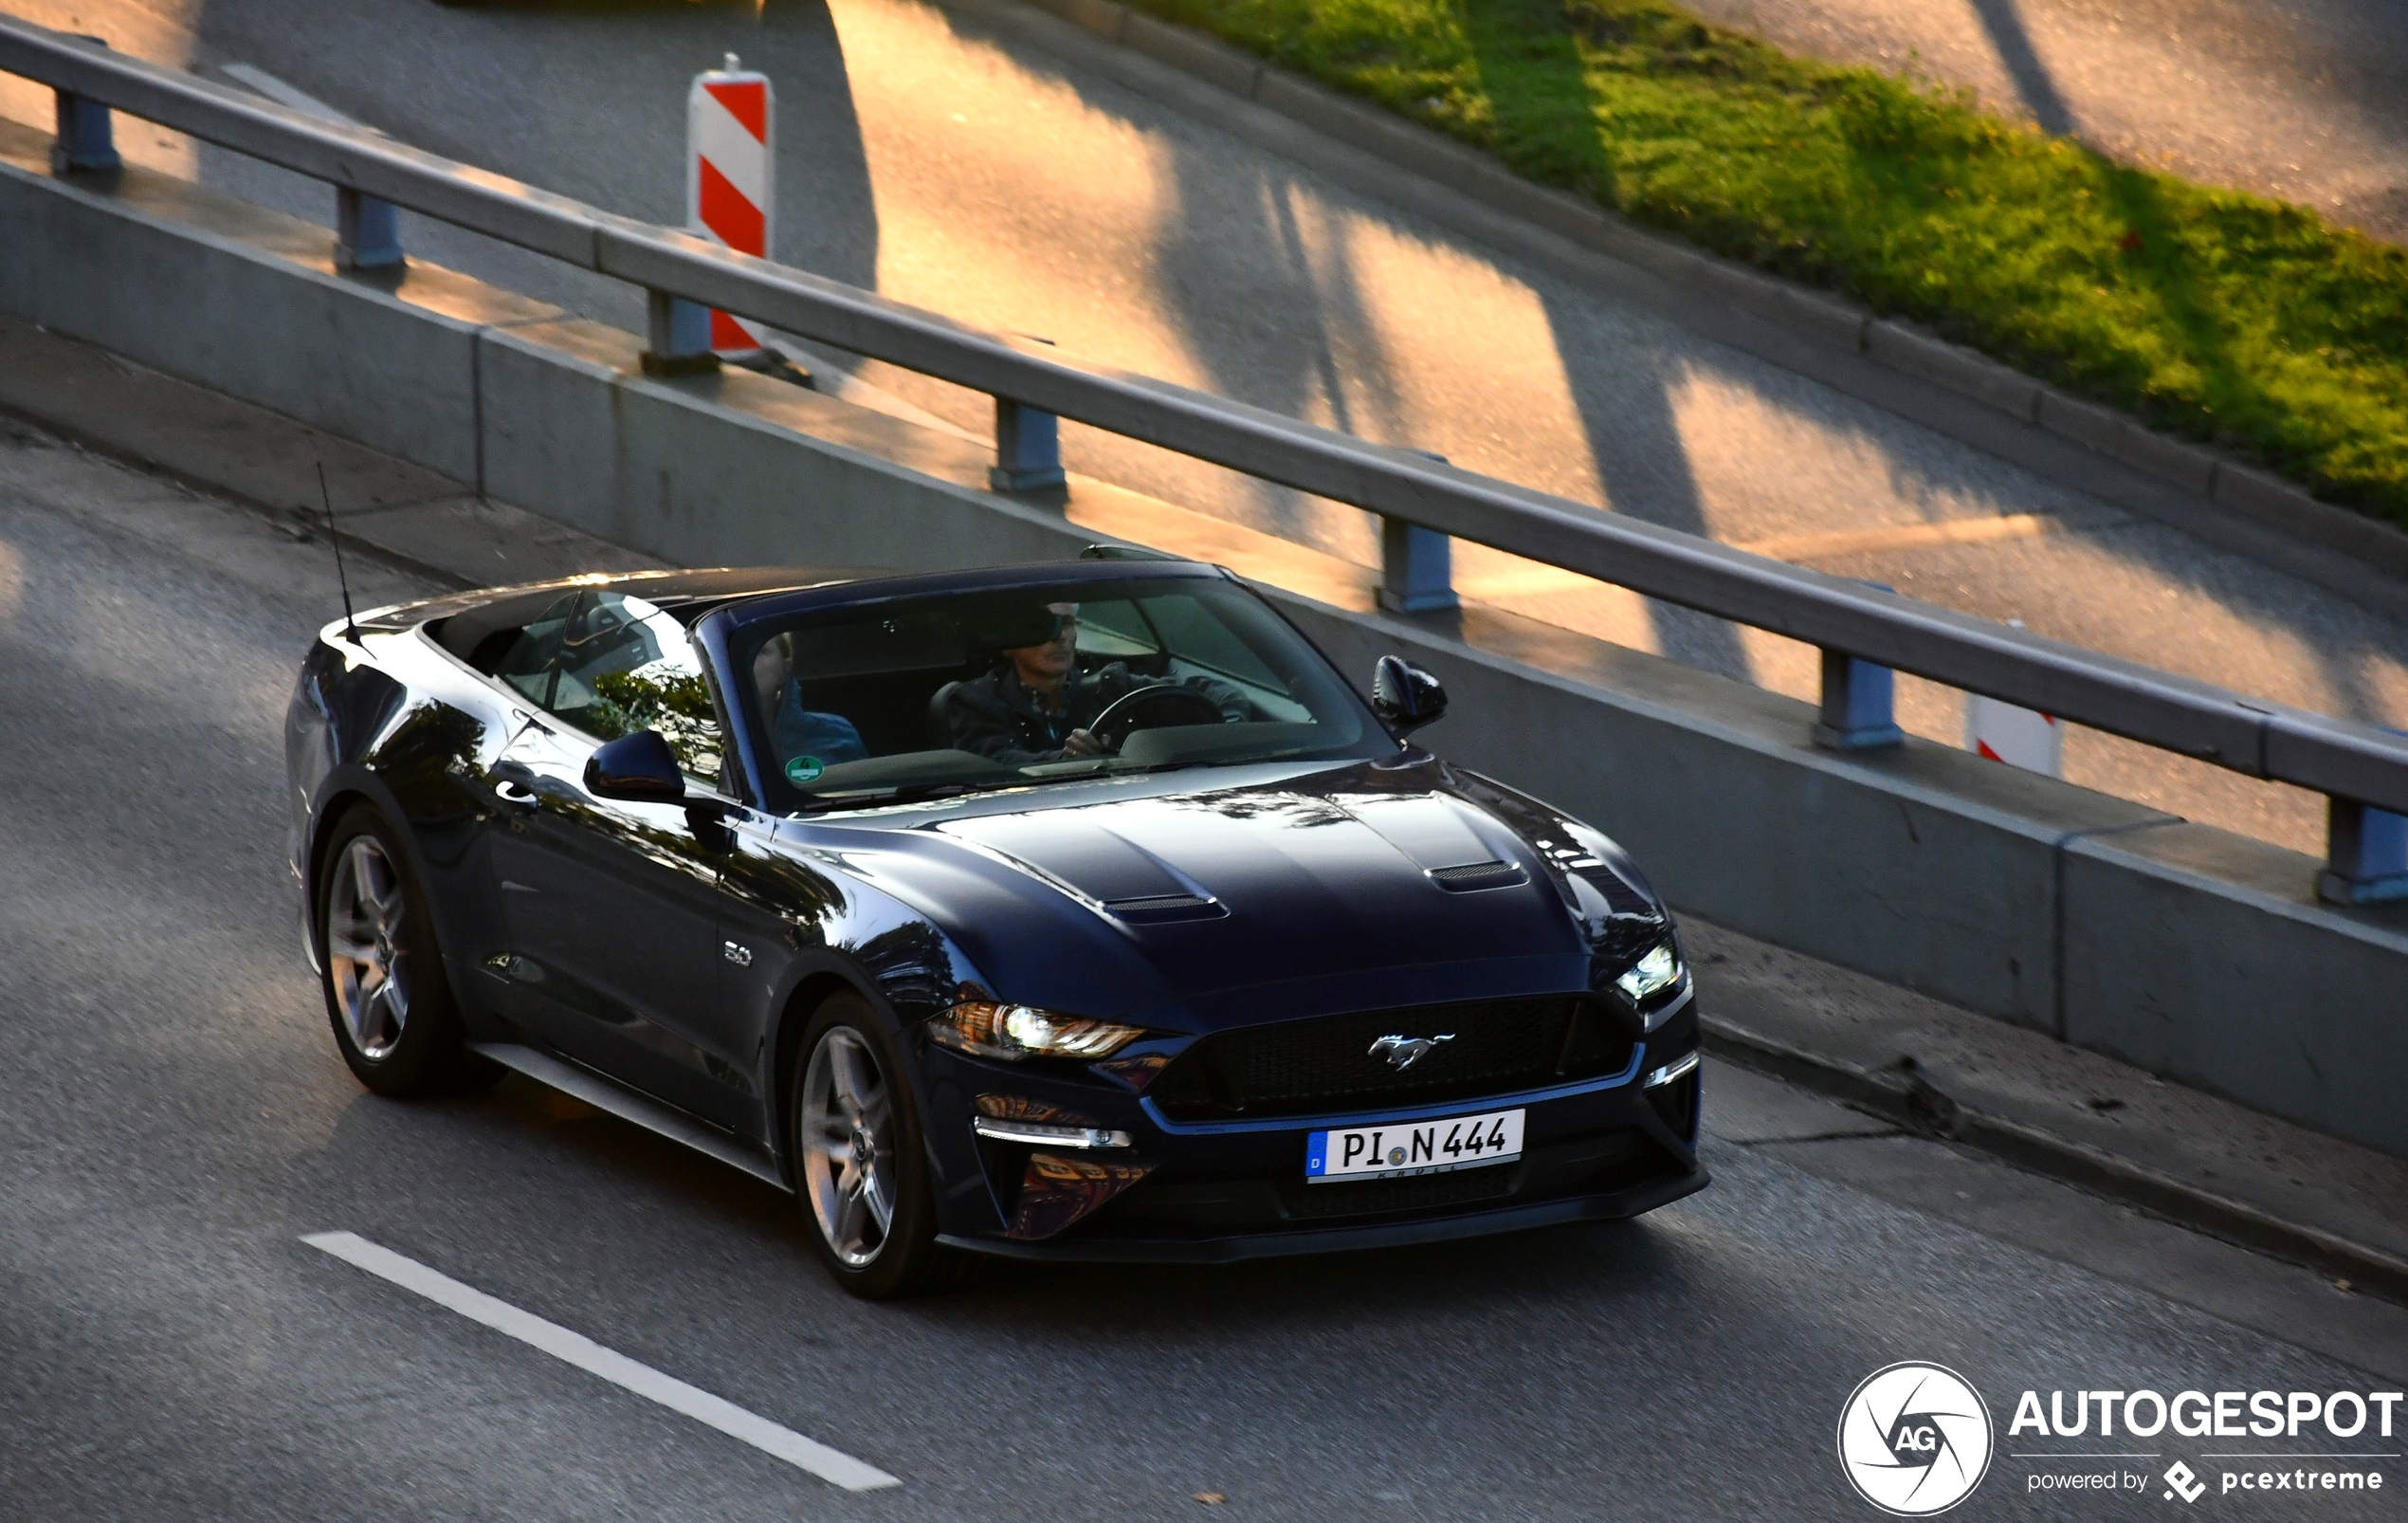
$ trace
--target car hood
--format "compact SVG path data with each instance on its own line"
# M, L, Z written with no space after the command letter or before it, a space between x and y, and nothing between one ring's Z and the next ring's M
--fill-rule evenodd
M1362 764L1200 787L1187 783L1128 796L1039 793L1029 806L987 806L901 828L859 832L847 864L937 922L988 977L998 998L1194 1029L1284 1018L1291 1005L1359 1009L1432 1003L1480 995L1558 992L1590 985L1596 943L1592 923L1551 853L1560 843L1535 832L1527 801L1434 762L1407 766ZM1625 908L1661 918L1643 884L1616 877Z

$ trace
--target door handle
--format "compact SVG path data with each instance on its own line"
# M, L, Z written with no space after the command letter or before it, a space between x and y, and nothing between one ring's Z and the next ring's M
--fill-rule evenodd
M523 763L506 760L494 763L489 774L495 780L496 797L503 803L522 809L538 807L540 799L535 789L536 774Z

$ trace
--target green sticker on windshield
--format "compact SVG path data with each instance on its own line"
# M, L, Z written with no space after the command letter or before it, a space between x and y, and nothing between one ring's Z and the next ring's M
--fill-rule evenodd
M788 780L797 785L809 783L820 778L826 769L824 764L818 758L811 756L799 756L787 762L784 771Z

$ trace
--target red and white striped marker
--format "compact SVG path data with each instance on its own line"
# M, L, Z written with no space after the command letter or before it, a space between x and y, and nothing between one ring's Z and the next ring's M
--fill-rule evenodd
M1965 694L1965 746L1982 757L2055 778L2063 778L2063 724L2057 717L1975 693ZM2021 631L2025 626L2020 618L2008 619L2008 627Z
M1977 694L1966 694L1965 721L1966 745L1984 758L2060 779L2063 775L2063 725L2056 717Z
M773 156L774 95L767 76L741 68L737 54L728 53L722 68L698 74L689 92L687 208L689 229L737 252L767 257L773 228L775 187ZM711 348L723 357L757 353L764 345L757 326L721 311L711 311Z

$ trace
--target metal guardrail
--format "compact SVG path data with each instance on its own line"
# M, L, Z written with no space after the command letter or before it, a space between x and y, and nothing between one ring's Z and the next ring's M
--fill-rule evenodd
M60 174L110 164L105 106L335 185L352 220L360 199L388 203L643 287L651 295L653 348L667 351L676 306L698 303L994 395L1013 440L1025 437L1031 413L1053 414L1384 515L1390 523L1459 538L1815 645L1824 651L1823 741L1839 746L1893 740L1874 667L1906 671L2246 774L2311 789L2333 799L2327 896L2347 901L2408 895L2408 862L2393 862L2394 815L2408 815L2408 739L2379 728L2276 705L1457 468L1419 452L1363 441L1233 401L1066 358L864 291L581 203L21 21L0 17L0 69L51 85L60 97Z

